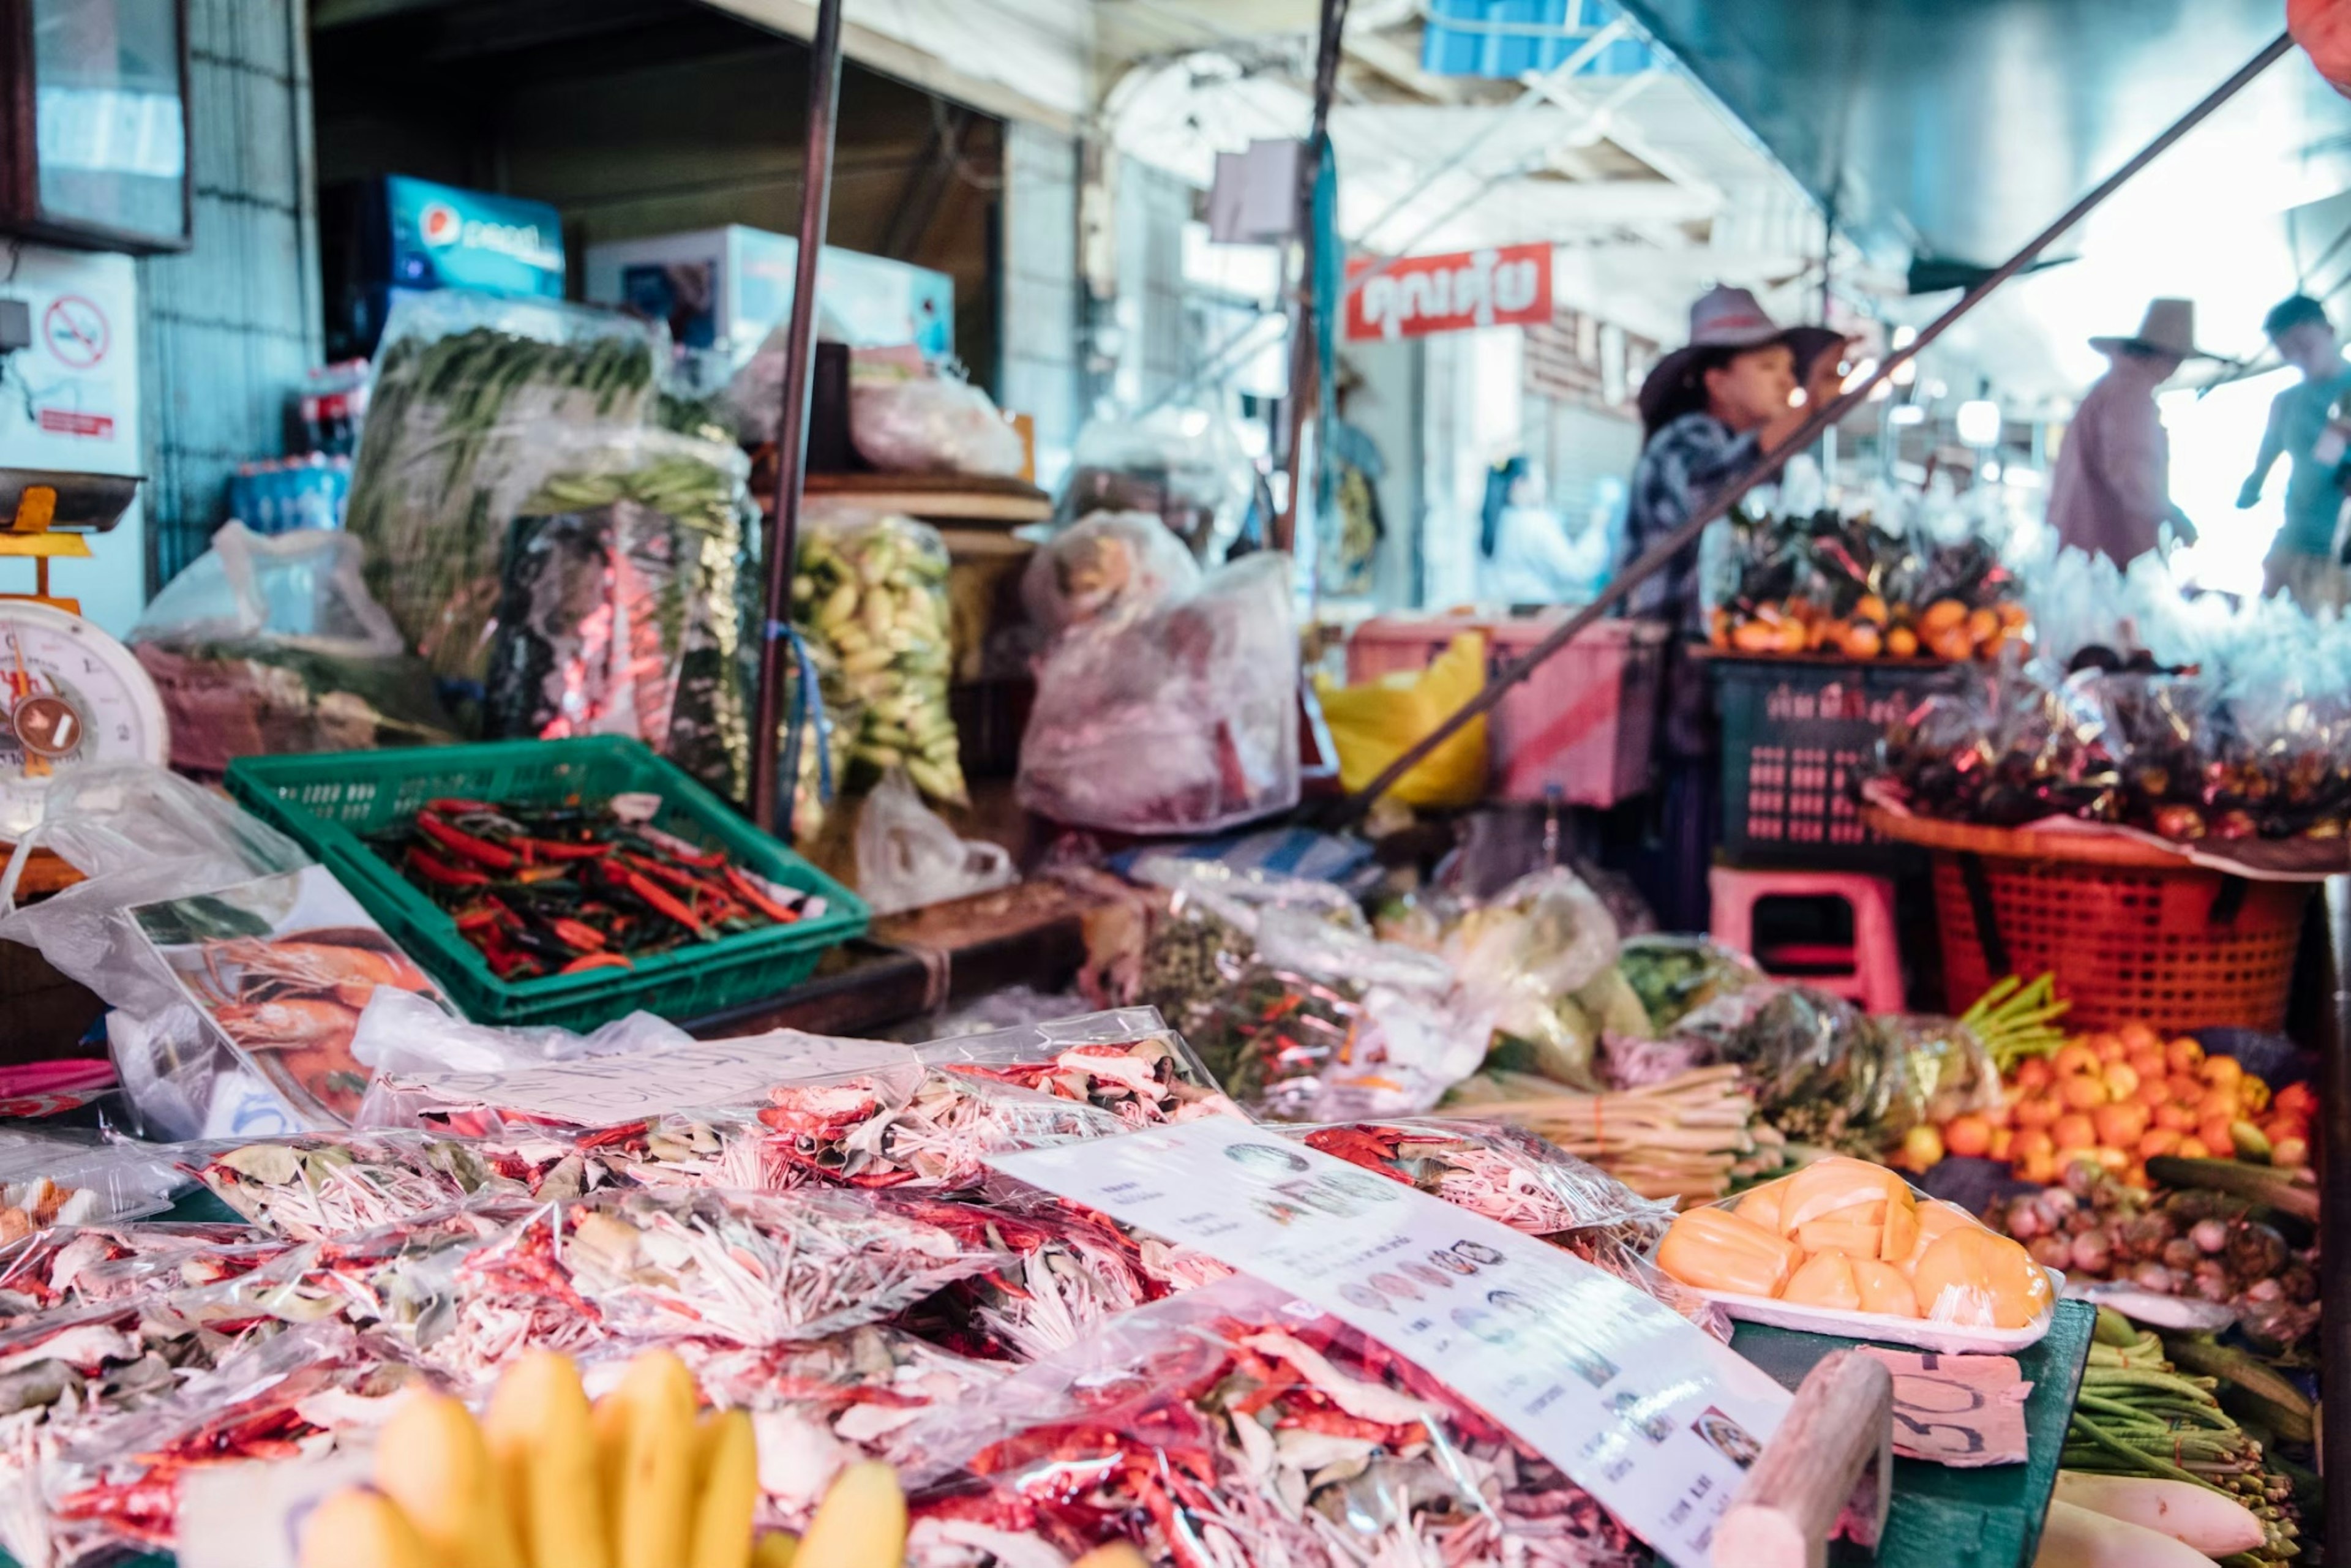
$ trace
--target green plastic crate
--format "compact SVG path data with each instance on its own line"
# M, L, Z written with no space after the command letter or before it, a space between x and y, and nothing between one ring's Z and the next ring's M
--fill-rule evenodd
M689 1019L775 994L806 978L824 951L863 933L870 913L860 899L773 838L758 830L689 776L632 738L599 737L234 760L226 784L243 806L310 851L475 1022L554 1026L583 1031L640 1009L670 1019ZM654 825L704 848L722 848L741 866L779 884L823 897L828 908L818 917L694 944L637 961L636 967L512 981L500 979L444 912L361 838L399 824L430 799L451 796L516 804L603 799L624 791L658 794L665 804Z

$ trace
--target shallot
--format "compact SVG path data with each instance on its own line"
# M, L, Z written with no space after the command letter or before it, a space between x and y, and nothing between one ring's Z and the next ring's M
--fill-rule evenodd
M2189 1235L2196 1247L2205 1255L2219 1254L2227 1244L2229 1234L2228 1225L2220 1219L2208 1218L2198 1221L2191 1228Z
M2147 1262L2141 1264L2132 1271L2131 1279L2138 1287L2158 1294L2171 1294L2177 1290L2178 1279L2173 1270L2159 1263Z
M2110 1241L2105 1232L2092 1228L2073 1238L2069 1249L2071 1266L2085 1274L2103 1277L2112 1264Z

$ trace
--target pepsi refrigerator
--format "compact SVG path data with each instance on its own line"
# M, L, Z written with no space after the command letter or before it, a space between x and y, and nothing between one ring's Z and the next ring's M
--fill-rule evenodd
M403 294L453 287L516 298L562 299L567 272L559 212L549 204L455 187L404 175L385 175L325 192L321 213L329 360L371 355L393 305Z

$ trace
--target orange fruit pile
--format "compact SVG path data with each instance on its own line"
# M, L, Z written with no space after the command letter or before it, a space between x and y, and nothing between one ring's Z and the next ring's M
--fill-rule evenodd
M1973 610L1957 599L1938 600L1922 608L1889 604L1875 594L1862 596L1849 614L1839 616L1802 596L1739 612L1719 606L1711 612L1709 636L1716 648L1750 653L1831 653L1855 659L1929 657L1950 661L1993 658L2011 642L2026 639L2028 618L2023 606L2011 601Z
M2023 1058L2003 1082L2003 1103L1991 1111L1957 1115L1935 1129L1944 1153L2006 1160L2020 1178L2045 1184L2055 1181L2074 1159L2087 1156L2137 1186L2148 1186L2145 1161L2158 1155L2256 1159L2288 1168L2308 1164L2310 1123L2316 1103L2306 1086L2294 1085L2273 1096L2268 1084L2228 1056L2207 1056L2199 1042L2184 1035L2168 1041L2144 1022L2131 1022L2119 1029L2074 1037L2050 1056Z

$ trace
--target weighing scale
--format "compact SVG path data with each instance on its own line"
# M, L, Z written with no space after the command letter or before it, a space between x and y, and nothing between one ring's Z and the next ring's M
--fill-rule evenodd
M0 592L0 848L41 821L48 791L61 775L93 763L136 760L164 767L169 758L168 729L157 688L130 650L80 615L78 601L50 594L50 561L92 557L87 536L113 529L135 496L142 476L0 467L0 558L29 559L37 579L33 594Z

